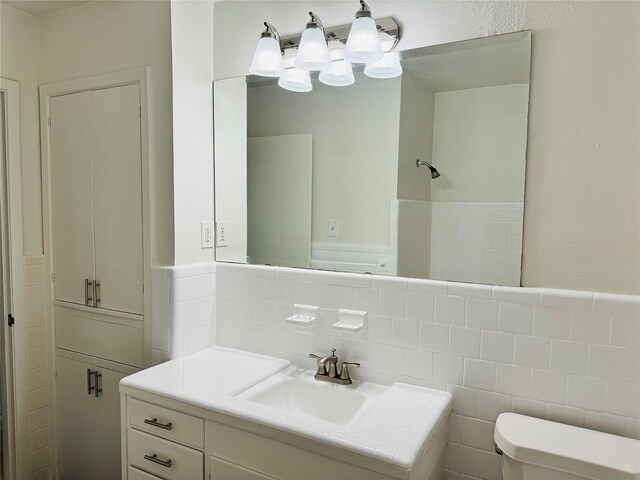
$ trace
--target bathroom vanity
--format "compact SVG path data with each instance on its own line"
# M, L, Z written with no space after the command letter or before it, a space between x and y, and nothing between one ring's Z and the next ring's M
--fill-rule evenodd
M449 414L453 406L450 393L399 383L387 386L357 381L349 386L314 380L315 371L298 368L281 359L220 347L213 348L133 374L121 381L122 478L132 480L151 479L210 480L307 479L439 479L441 473Z

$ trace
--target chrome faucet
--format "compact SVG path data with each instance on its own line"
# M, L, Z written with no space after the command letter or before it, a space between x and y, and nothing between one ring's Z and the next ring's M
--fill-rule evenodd
M309 358L313 358L316 359L317 369L315 376L316 380L346 385L352 384L348 367L353 366L360 367L360 363L350 362L343 362L338 365L338 358L335 354L337 349L333 348L331 351L331 355L323 357L313 354L309 354Z

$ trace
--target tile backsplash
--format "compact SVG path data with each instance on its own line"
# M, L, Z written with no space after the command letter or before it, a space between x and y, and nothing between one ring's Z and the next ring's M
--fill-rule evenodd
M212 345L215 341L215 264L211 263L177 266L152 266L152 273L152 320L152 361L154 365L170 359L179 358Z
M216 344L282 357L308 369L315 366L308 353L323 354L335 346L341 359L360 362L363 367L353 372L354 377L380 383L404 382L450 391L455 398L445 462L446 478L478 478L490 480L501 478L500 457L493 452L493 427L498 413L511 411L640 439L640 297L543 289L505 287L282 268L218 263L186 283L204 281L210 290L215 267ZM340 308L368 311L368 327L359 334L339 333L331 329ZM309 332L286 324L284 319L293 314L294 303L320 306L320 327ZM195 301L185 297L184 304Z

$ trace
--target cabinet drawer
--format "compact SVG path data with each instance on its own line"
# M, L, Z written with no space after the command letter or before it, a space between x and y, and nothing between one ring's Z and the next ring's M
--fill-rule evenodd
M127 447L129 465L146 471L167 480L199 480L203 478L203 453L175 443L129 428L128 432ZM150 459L154 454L157 459L156 463ZM164 465L157 462L164 462Z
M128 467L127 474L127 480L163 480L158 477L145 472L133 467Z
M210 458L211 480L275 480L274 477L267 476L247 469L238 465L233 464L212 456Z
M199 448L204 448L204 420L199 418L188 415L129 397L128 404L128 410L129 424L137 429L142 430L167 439Z

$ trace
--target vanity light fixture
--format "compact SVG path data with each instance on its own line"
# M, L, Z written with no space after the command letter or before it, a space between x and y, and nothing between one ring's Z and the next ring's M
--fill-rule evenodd
M361 7L356 14L355 19L352 24L345 48L345 59L353 63L370 63L382 59L383 55L383 51L376 23L372 17L370 9L364 0L360 0Z
M400 53L395 51L391 51L384 54L383 58L375 62L369 63L365 66L364 73L369 77L379 79L387 79L394 78L401 75L403 70L400 61Z
M252 74L267 77L279 77L284 74L285 70L280 36L277 30L270 24L264 21L265 30L263 31L256 47L249 71Z
M366 63L365 73L372 78L394 78L402 73L399 54L387 55L398 43L400 36L400 27L391 16L373 20L371 12L364 0L359 0L361 6L353 23L334 27L327 31L316 14L309 12L310 18L303 33L282 38L270 23L264 22L266 28L259 41L249 70L251 74L268 77L279 77L278 83L281 87L294 92L308 92L312 90L310 71L320 71L319 80L328 86L348 86L355 82L352 63Z
M317 71L329 68L332 64L323 25L319 17L312 12L309 12L310 18L302 35L298 49L298 53L295 62L295 67L301 69L309 71L313 70Z

